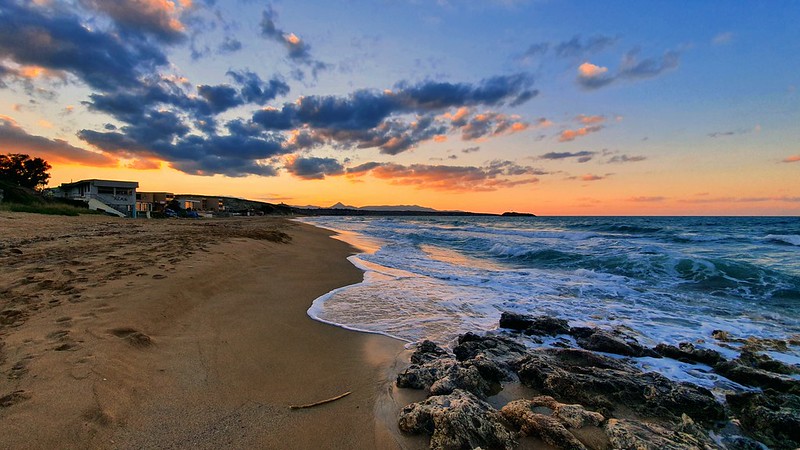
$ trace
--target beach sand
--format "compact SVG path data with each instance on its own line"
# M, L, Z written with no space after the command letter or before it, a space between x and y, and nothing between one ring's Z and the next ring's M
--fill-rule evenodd
M385 337L349 331L310 320L305 312L315 298L335 288L361 281L362 273L345 260L354 248L331 238L328 231L277 218L245 218L202 220L120 220L100 216L56 217L0 211L0 448L397 448L396 406L392 402L392 375L402 363L403 343ZM331 403L309 409L291 410L289 405L312 403L349 391L353 394Z

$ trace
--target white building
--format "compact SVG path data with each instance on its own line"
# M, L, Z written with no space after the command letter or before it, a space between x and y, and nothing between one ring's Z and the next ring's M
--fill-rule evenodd
M91 179L70 183L65 183L60 186L57 195L69 199L85 201L90 209L102 211L122 217L136 217L136 189L139 182Z

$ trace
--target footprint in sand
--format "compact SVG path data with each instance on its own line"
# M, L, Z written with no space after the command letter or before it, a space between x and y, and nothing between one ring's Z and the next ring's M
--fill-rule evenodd
M0 408L7 408L27 399L31 396L23 390L19 390L10 393L1 397L0 398Z
M125 340L131 345L138 348L145 348L153 345L152 339L147 335L136 329L128 327L121 327L110 330L109 332L115 336Z

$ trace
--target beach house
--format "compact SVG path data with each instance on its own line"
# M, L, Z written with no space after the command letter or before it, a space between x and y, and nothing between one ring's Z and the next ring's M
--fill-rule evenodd
M54 193L54 195L65 198L87 202L89 209L97 210L122 217L136 217L136 191L139 182L108 180L90 179L67 183L63 183Z
M148 213L158 212L163 213L167 206L174 198L174 194L167 192L136 192L136 209L137 213L146 215Z

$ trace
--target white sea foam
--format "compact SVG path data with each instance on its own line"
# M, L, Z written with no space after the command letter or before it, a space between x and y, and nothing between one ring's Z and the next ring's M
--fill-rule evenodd
M365 282L336 290L316 300L308 312L315 319L352 329L384 334L410 342L428 338L447 346L459 333L494 330L503 311L562 317L575 326L597 326L608 329L623 329L644 344L692 342L699 347L717 350L730 359L739 355L734 344L718 342L711 338L713 330L726 330L733 336L784 339L800 331L800 263L783 255L794 248L771 245L757 236L776 236L754 230L746 240L749 225L736 228L736 239L702 239L702 230L711 226L705 222L695 226L671 226L682 235L699 235L699 239L672 239L676 232L659 233L657 221L646 226L615 227L605 224L593 232L590 219L583 219L577 232L569 229L570 221L539 224L510 221L455 218L427 219L377 218L314 218L307 222L347 232L340 237L356 245L368 242L372 250L349 259L365 272ZM640 364L672 378L725 389L732 387L703 368L665 359L661 361L640 360ZM791 363L800 362L800 349L792 348L773 357ZM723 236L727 226L714 227L712 236ZM742 257L741 242L748 242L749 253ZM617 236L618 230L627 230L624 239ZM783 297L771 298L777 291Z

